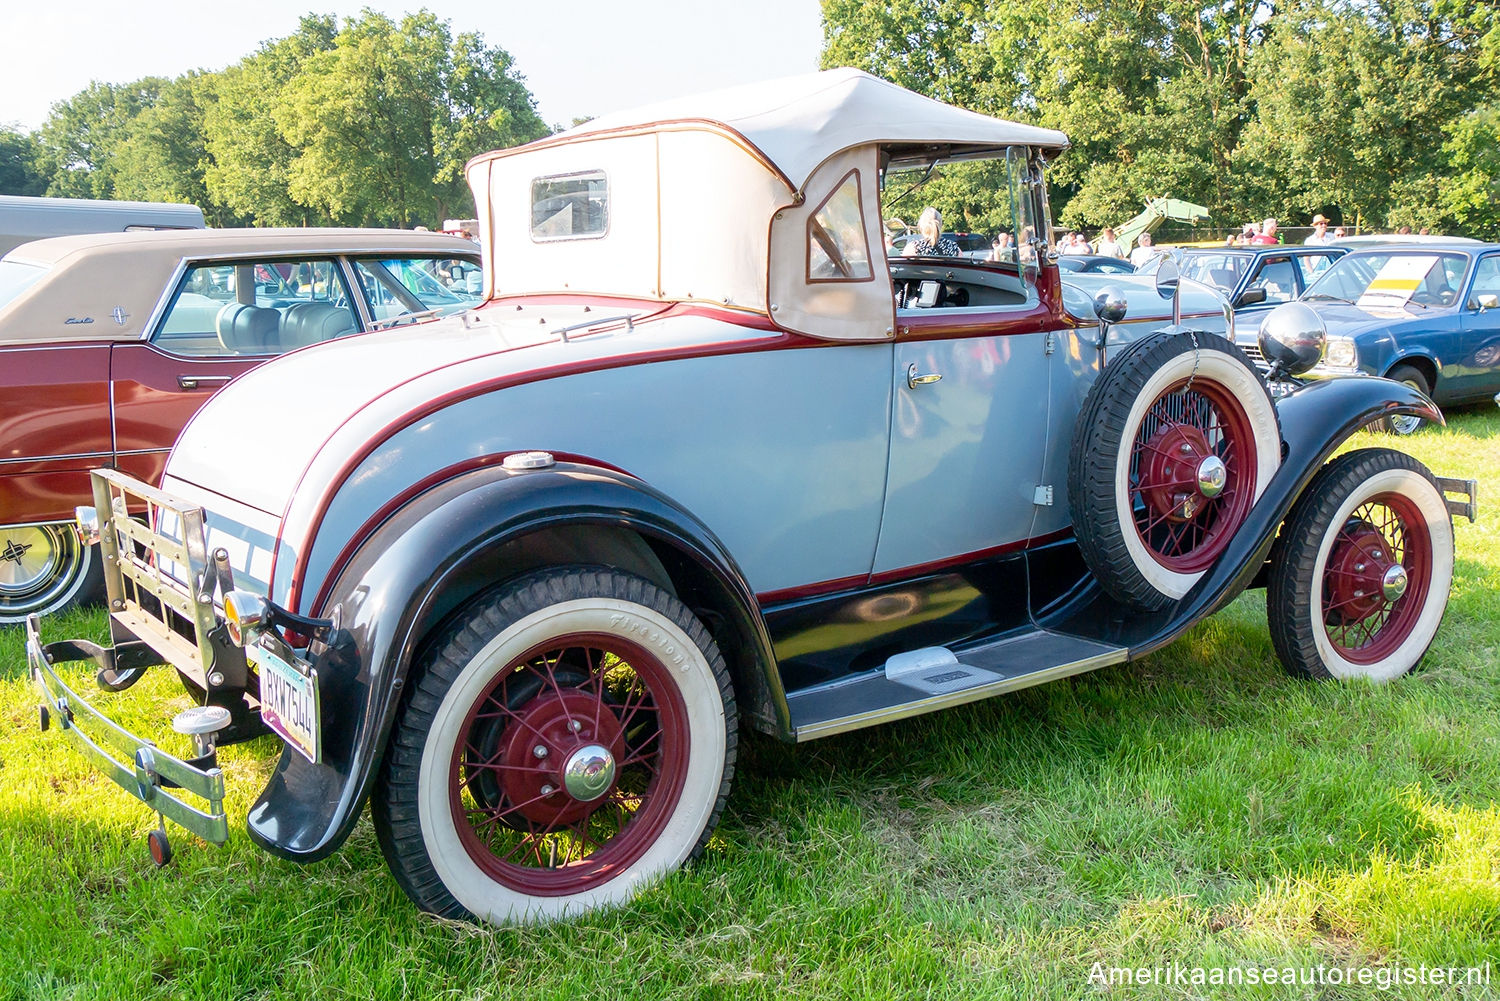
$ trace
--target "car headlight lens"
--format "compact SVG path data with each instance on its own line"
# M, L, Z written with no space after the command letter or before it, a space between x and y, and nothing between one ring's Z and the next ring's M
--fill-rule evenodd
M1341 368L1356 368L1358 360L1356 347L1353 340L1329 338L1324 362L1327 366Z

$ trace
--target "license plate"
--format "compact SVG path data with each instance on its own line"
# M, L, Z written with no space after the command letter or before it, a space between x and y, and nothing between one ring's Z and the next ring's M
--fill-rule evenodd
M257 670L260 680L261 715L264 723L312 763L320 762L319 731L319 707L316 672L310 669L305 673L272 652L258 645L249 645L245 650L248 662Z

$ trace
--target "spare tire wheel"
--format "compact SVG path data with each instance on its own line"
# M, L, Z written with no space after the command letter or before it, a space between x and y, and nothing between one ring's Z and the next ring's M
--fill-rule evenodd
M1281 441L1278 413L1262 377L1238 347L1218 334L1187 332L1154 334L1117 356L1090 390L1075 425L1069 471L1069 508L1081 553L1107 594L1133 608L1161 609L1182 598L1222 552L1279 466Z

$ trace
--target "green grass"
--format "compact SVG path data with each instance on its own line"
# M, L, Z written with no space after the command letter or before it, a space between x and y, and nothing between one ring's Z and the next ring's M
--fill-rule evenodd
M1370 997L1368 987L1102 988L1088 982L1092 965L1500 965L1500 503L1482 494L1480 523L1456 525L1458 560L1452 605L1432 652L1414 675L1385 687L1299 683L1281 672L1266 633L1263 593L1252 592L1166 650L1142 661L939 714L798 747L748 739L728 813L704 860L619 910L544 929L474 928L416 914L385 870L367 819L334 858L303 868L260 853L239 824L266 777L275 747L268 739L225 751L234 834L221 850L176 831L177 862L158 872L143 847L152 819L50 734L39 734L17 629L0 637L0 910L0 998L393 998L670 997L1005 998L1141 996ZM1448 429L1423 432L1406 446L1436 471L1500 485L1500 416L1492 410L1459 414ZM161 671L127 693L98 700L137 732L159 733L186 697ZM103 617L93 612L53 622L49 636L101 634ZM1447 989L1409 985L1380 996L1434 997ZM1500 996L1496 985L1458 996ZM1354 445L1391 443L1364 435Z

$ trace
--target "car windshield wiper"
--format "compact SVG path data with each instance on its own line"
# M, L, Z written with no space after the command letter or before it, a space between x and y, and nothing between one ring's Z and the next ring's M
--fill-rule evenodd
M1356 304L1345 298L1328 293L1312 293L1302 297L1304 301L1317 300L1329 300L1351 305Z

